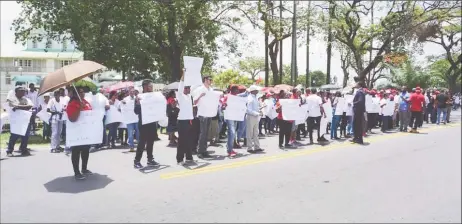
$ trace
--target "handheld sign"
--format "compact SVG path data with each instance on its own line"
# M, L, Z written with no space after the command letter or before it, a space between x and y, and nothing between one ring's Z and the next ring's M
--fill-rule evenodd
M101 121L103 118L99 112L95 111L81 111L78 119L74 122L66 122L66 146L68 147L84 145L88 145L101 144L103 137L103 124Z

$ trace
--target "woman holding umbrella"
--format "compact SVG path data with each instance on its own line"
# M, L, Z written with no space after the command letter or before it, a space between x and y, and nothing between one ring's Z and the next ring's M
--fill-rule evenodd
M81 180L87 178L83 175L91 175L92 173L87 167L89 156L89 152L91 145L81 145L77 146L72 146L71 149L72 153L71 158L76 180ZM68 120L71 122L76 122L79 118L80 112L83 111L92 110L91 105L84 99L85 95L84 89L81 87L69 88L73 93L69 103L68 104L66 112L68 116ZM82 159L82 168L80 173L79 164L80 156Z

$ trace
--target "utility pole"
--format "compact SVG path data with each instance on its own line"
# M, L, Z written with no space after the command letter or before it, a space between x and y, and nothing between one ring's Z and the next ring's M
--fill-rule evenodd
M331 25L332 27L332 21L333 7L332 2L329 2L329 11L328 34L327 53L327 69L326 80L326 84L329 84L330 82L330 78L331 74L330 73L331 67L331 63L332 45L332 30Z
M279 64L279 75L280 81L279 79L279 84L282 84L283 76L283 41L281 38L279 45L280 43L280 47ZM280 14L280 33L281 37L283 35L282 22L282 17L283 5L282 0L280 0L279 10ZM274 82L277 83L276 79Z
M291 75L291 81L290 85L296 85L297 81L297 63L296 59L297 51L297 44L296 31L297 27L296 18L296 2L298 1L293 1L293 12L292 31L292 52Z
M367 83L366 83L368 88L372 88L373 86L373 84L371 78L371 74L374 74L375 72L375 68L369 72ZM371 8L371 23L373 26L374 22L374 3L373 1ZM372 57L373 49L372 51L373 45L373 37L371 40L371 45L369 53L370 53L369 58L369 63L373 62L372 61Z
M265 87L268 87L269 77L269 56L268 43L269 33L268 26L265 21ZM266 9L268 7L269 3L270 0L265 0L266 5ZM266 22L268 18L265 18ZM267 15L266 13L265 15Z
M307 87L311 87L311 77L309 67L310 45L310 29L311 17L310 19L311 11L311 0L309 0L308 3L308 12L307 33L307 37L306 52L307 50L306 57L306 81L305 86Z

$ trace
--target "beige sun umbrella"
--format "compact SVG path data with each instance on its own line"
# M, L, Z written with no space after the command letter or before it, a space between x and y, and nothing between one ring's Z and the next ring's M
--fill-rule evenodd
M93 61L83 60L63 67L47 75L41 82L40 86L39 95L41 95L47 92L53 91L61 87L72 84L74 82L91 75L103 69L106 69L106 67Z

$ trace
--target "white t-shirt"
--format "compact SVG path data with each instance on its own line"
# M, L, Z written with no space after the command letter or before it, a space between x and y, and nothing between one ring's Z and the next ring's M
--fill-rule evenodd
M321 112L320 106L322 105L322 98L318 96L315 94L311 94L307 97L306 98L306 102L308 106L308 117L319 117L322 115Z
M207 88L203 85L201 85L201 86L194 90L193 96L194 100L197 100L202 93L205 93L213 91L213 89L211 87Z
M390 115L384 114L384 113L386 106L389 101L388 99L382 98L380 101L380 105L381 109L380 110L381 114L385 116L389 116Z
M63 97L61 95L60 100L60 101L63 106L64 109L68 107L67 106L70 100L70 96L69 98L67 95ZM62 118L63 121L68 120L67 113L64 112Z
M30 99L32 102L34 106L34 107L38 107L39 105L38 96L38 92L37 90L33 92L29 91L26 97Z
M192 99L190 94L187 95L183 94L184 86L184 82L180 80L178 91L176 94L179 109L180 109L178 116L178 120L190 120L194 119L193 114L193 112Z

